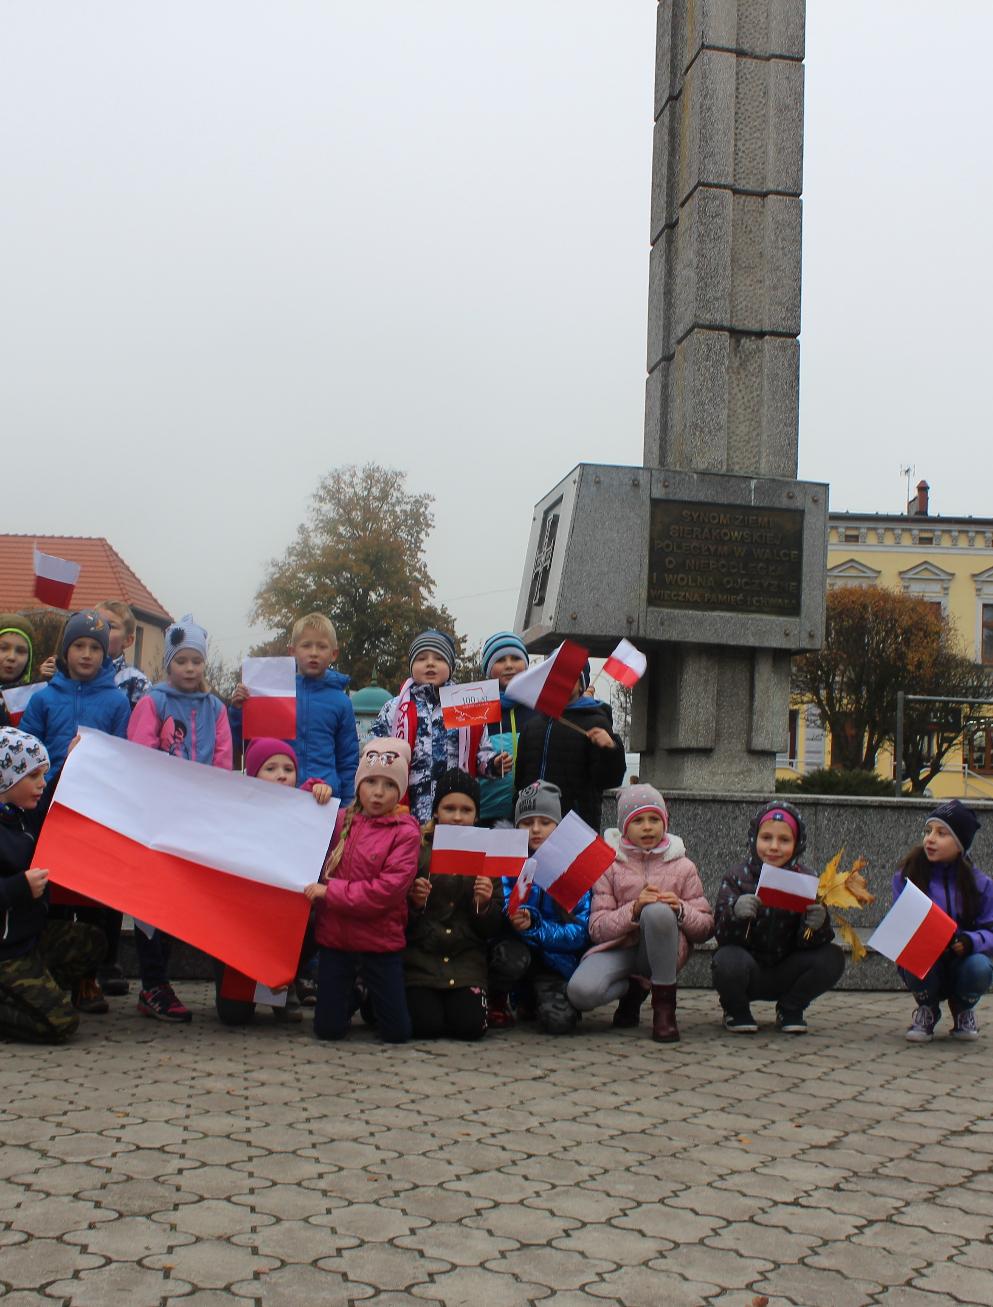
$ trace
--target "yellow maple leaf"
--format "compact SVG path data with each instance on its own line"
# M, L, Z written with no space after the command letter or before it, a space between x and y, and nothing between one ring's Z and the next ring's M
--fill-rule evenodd
M855 928L844 918L838 917L834 923L842 937L849 945L853 964L860 962L867 953L866 947Z
M818 901L830 907L843 908L860 908L874 901L874 896L868 889L867 883L861 873L867 864L865 859L860 858L855 861L850 869L846 871L840 867L844 852L843 848L829 863L819 878L817 896Z

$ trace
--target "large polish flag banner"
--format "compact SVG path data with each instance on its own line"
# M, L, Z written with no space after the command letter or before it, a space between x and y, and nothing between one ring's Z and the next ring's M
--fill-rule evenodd
M818 878L784 868L763 864L761 870L757 887L757 896L765 906L798 913L803 912L817 900Z
M18 726L21 718L28 704L35 694L45 688L46 682L34 683L34 684L11 687L2 691L2 697L9 716L11 725Z
M566 911L571 911L585 894L614 862L617 853L574 812L570 812L547 839L527 861L511 896L507 911L512 914L511 904L522 901L524 886L538 885Z
M515 701L554 718L560 717L567 704L572 700L576 683L588 659L588 650L566 639L544 662L517 674L506 687L505 694Z
M647 668L647 657L633 646L628 640L622 639L603 665L603 672L627 688L632 688L644 675Z
M43 604L60 609L67 610L71 607L73 592L81 571L80 564L44 553L34 546L34 595Z
M924 978L944 951L957 929L956 922L915 885L908 880L893 906L867 941L867 945L920 979Z
M487 680L440 687L439 694L444 724L447 729L458 729L489 724L498 724L501 720L501 709L498 679Z
M242 681L249 693L249 698L243 703L242 732L244 738L271 737L291 742L296 736L296 665L293 657L250 657L243 660Z
M33 865L49 869L52 881L176 936L273 989L293 981L310 910L303 888L319 878L332 833L339 800L320 806L306 793L171 756L82 727L79 742L69 755L37 845Z
M432 851L430 869L432 875L459 875L475 877L484 875L487 839L490 831L472 826L445 825L436 825L432 839Z
M286 1007L289 992L285 987L275 991L260 982L227 965L222 975L220 991L221 997L230 1000L263 1004L274 1007Z

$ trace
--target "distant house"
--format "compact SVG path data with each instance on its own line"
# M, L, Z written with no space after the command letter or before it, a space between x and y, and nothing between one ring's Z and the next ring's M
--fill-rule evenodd
M108 599L124 599L134 611L137 622L136 640L128 658L152 676L162 668L164 651L164 632L172 617L105 538L43 535L0 534L0 609L30 614L45 611L34 596L34 572L33 551L36 544L40 551L81 564L81 572L73 597L73 609L91 607Z

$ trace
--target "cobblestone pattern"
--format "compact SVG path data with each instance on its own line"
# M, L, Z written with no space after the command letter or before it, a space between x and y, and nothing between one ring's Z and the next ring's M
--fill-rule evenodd
M240 1032L219 1027L209 1007L207 986L185 986L197 1016L192 1027L167 1027L137 1017L132 998L115 1000L110 1016L86 1018L80 1039L63 1049L3 1046L0 1167L0 1295L4 1307L115 1307L346 1304L522 1304L684 1304L920 1307L993 1301L993 1124L989 1112L993 1042L909 1046L902 1037L911 1004L895 994L833 994L815 1004L808 1037L726 1035L717 1025L713 995L695 992L681 997L682 1043L654 1046L646 1031L612 1031L605 1009L586 1018L576 1038L549 1039L524 1026L469 1046L444 1043L385 1048L362 1029L340 1046L318 1045L305 1026L278 1027L265 1015Z

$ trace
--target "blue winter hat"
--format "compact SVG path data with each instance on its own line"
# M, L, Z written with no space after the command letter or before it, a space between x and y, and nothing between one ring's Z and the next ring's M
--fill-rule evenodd
M82 610L69 617L63 629L61 644L61 657L64 659L68 649L75 641L86 638L96 641L102 648L104 655L107 656L109 645L109 627L105 619L96 610Z
M925 821L925 826L932 821L939 822L947 827L959 845L962 852L967 853L981 825L973 810L958 800L954 799L942 803L929 814Z
M527 664L529 660L528 651L521 637L512 631L499 631L487 638L482 648L481 661L485 675L489 677L491 664L502 657L508 655L513 655L524 659Z
M435 629L429 629L416 636L409 647L409 665L411 670L415 659L419 654L430 651L436 654L447 663L451 673L455 670L457 658L455 642L448 634Z
M167 670L173 658L182 650L191 649L201 654L205 661L207 657L208 632L196 622L191 614L186 614L176 623L169 626L165 633L164 665Z

